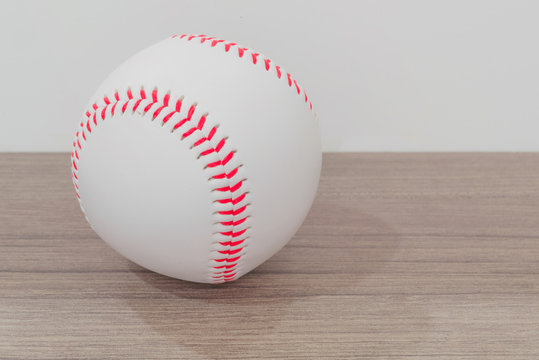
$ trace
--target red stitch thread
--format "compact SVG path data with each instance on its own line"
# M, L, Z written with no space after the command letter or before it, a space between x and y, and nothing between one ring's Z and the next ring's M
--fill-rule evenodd
M241 195L234 199L230 198L226 199L223 199L217 200L218 202L223 204L227 203L231 203L235 205L236 204L240 202L245 198L246 194L245 193Z
M232 151L227 155L226 155L224 159L222 161L222 165L226 165L232 158L234 154L234 152Z
M202 152L201 152L199 156L205 156L210 154L216 151L212 148L207 150L206 150Z
M226 258L214 259L214 261L219 262L226 262L233 263L240 259L240 256L233 258Z
M200 145L206 141L207 139L206 137L202 137L202 138L198 140L198 141L193 144L193 147L199 146Z
M231 46L234 46L238 44L234 43L228 43L226 44L225 45L225 51L227 52L229 51Z
M181 111L182 101L180 98L179 101L178 99L175 106L175 110L171 112L163 118L163 124L167 122L170 118L171 117L176 113Z
M219 160L214 162L213 162L206 165L206 167L211 168L221 165L223 163Z
M244 249L242 248L238 248L240 249L230 250L230 249L228 250L218 251L219 253L229 255L234 255L238 253L242 250Z
M111 114L114 115L116 105L118 104L119 100L119 95L117 91L116 91L114 95L115 99L116 100L111 109Z
M237 264L230 264L232 265L227 265L215 266L212 268L217 269L231 269L237 266ZM224 244L226 243L222 243L220 244Z
M211 131L209 133L207 137L208 140L211 140L215 133L217 128L215 127L213 127Z
M190 129L189 130L182 134L182 138L186 138L192 134L193 132L197 130L197 129L198 128L194 127Z
M177 129L187 122L190 121L193 114L195 110L195 105L191 106L186 117L186 118L183 119L176 124L174 125L173 129L175 130ZM181 108L181 103L180 106Z
M271 60L269 59L264 59L265 67L266 71L269 71L270 67L270 64Z
M277 76L280 80L281 76L280 66L279 68L279 66L275 66L276 71L277 75Z
M138 99L135 103L134 107L133 107L132 111L135 112L141 102L146 99L146 95L144 89L141 88L140 93L140 99Z
M226 246L234 247L241 244L246 240L244 239L236 241L220 242L221 245ZM221 265L220 267L222 267ZM218 268L217 266L216 268Z
M215 47L218 43L224 43L225 52L229 52L232 46L237 46L237 44L232 42L226 42L220 39L215 39L212 37L208 37L204 35L191 35L183 34L179 36L179 39L187 38L187 41L190 41L195 38L200 38L200 43L202 44L211 39L211 47ZM243 47L238 47L238 55L241 59L243 57L246 51L250 52L253 64L257 64L259 53L253 51ZM301 95L301 89L299 85L295 79L293 79L290 73L287 73L288 83L291 88L293 83L296 88L297 93ZM269 71L271 67L271 59L263 59L266 71ZM277 77L280 79L282 75L280 67L276 65L274 65ZM312 103L309 102L309 107L312 111ZM307 99L305 99L305 103L308 103ZM178 36L172 36L173 39Z
M237 184L231 187L230 188L230 192L234 192L236 191L242 186L243 182L244 181L239 181Z
M202 130L204 124L206 120L206 116L204 115L202 115L200 119L198 125L197 123L197 128L198 130Z
M153 114L152 117L155 119L159 114L165 107L168 107L170 95L168 94L166 94L163 100L163 105L158 108Z
M221 222L222 225L227 226L237 226L241 224L246 221L247 217L246 217L242 219L237 221L233 221Z
M146 112L156 103L157 103L157 90L154 89L152 92L152 102L145 107L143 111Z
M224 173L216 175L213 176L214 179L221 179L225 178L225 177L229 179L235 175L237 173L238 169L239 168L235 168L235 169L228 173Z
M245 233L247 229L242 230L237 232L230 231L226 232L221 232L222 235L234 237L238 237Z
M223 40L213 40L211 44L212 47L215 47L218 43L223 42L225 41Z
M224 145L225 143L225 139L221 139L219 143L217 145L215 149L216 152L219 152Z
M295 79L294 78L293 82L297 90L297 93L300 94L300 89Z
M219 211L218 213L222 215L231 215L235 216L240 214L245 210L247 205L245 205L239 209L233 210Z

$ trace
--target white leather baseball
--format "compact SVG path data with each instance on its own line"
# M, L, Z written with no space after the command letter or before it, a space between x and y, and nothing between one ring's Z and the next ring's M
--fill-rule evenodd
M318 184L321 165L321 153L318 123L306 93L290 75L263 55L233 43L202 35L178 35L160 42L135 55L115 70L96 91L79 126L73 143L72 166L73 183L82 210L95 232L114 249L137 264L164 275L195 282L218 283L237 279L267 260L288 242L302 223L312 203Z

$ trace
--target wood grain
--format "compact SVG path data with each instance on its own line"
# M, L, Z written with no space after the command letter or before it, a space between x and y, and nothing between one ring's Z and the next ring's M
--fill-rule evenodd
M238 281L224 286L208 286L171 279L145 270L119 256L95 235L80 213L70 182L68 154L1 154L0 159L0 359L121 359L279 359L539 359L539 154L325 154L320 190L309 216L289 245L266 263Z

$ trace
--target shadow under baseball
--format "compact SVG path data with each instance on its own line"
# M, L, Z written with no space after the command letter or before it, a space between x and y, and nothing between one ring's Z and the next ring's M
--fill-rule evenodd
M272 258L247 275L234 282L217 286L181 281L144 270L131 263L133 273L140 281L130 283L131 289L126 289L124 301L142 320L163 337L181 347L204 358L217 359L243 357L254 358L263 348L268 357L284 357L276 345L273 353L268 353L268 344L282 344L288 337L308 329L295 328L299 318L305 323L325 321L318 311L302 311L298 315L298 309L307 309L322 298L361 293L363 279L383 270L399 247L401 240L399 234L384 221L367 213L361 202L338 202L318 197L302 227L288 245ZM355 313L369 310L370 303L366 300L346 305L355 308L334 310ZM307 350L309 346L318 346L307 342L295 346L298 351ZM342 345L352 347L353 343Z

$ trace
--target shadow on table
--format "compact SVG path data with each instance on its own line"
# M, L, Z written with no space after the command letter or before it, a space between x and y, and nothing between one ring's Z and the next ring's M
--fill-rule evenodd
M218 286L185 282L142 270L139 266L132 264L133 274L141 280L129 284L135 288L126 290L125 302L140 318L159 334L183 349L191 351L205 358L219 359L241 353L243 357L253 358L263 349L268 349L268 344L276 344L293 337L299 323L311 324L326 320L317 318L318 311L304 311L323 297L361 295L363 279L381 271L399 247L400 239L398 234L382 220L366 214L358 203L333 203L325 201L323 206L315 202L309 215L302 227L287 246L264 264L235 282ZM355 316L371 304L366 302L354 304L354 309L342 308L342 312L350 311ZM298 343L298 351L307 350L311 343ZM362 331L360 322L353 322L354 331ZM299 320L297 308L304 309ZM299 327L301 332L309 329Z

